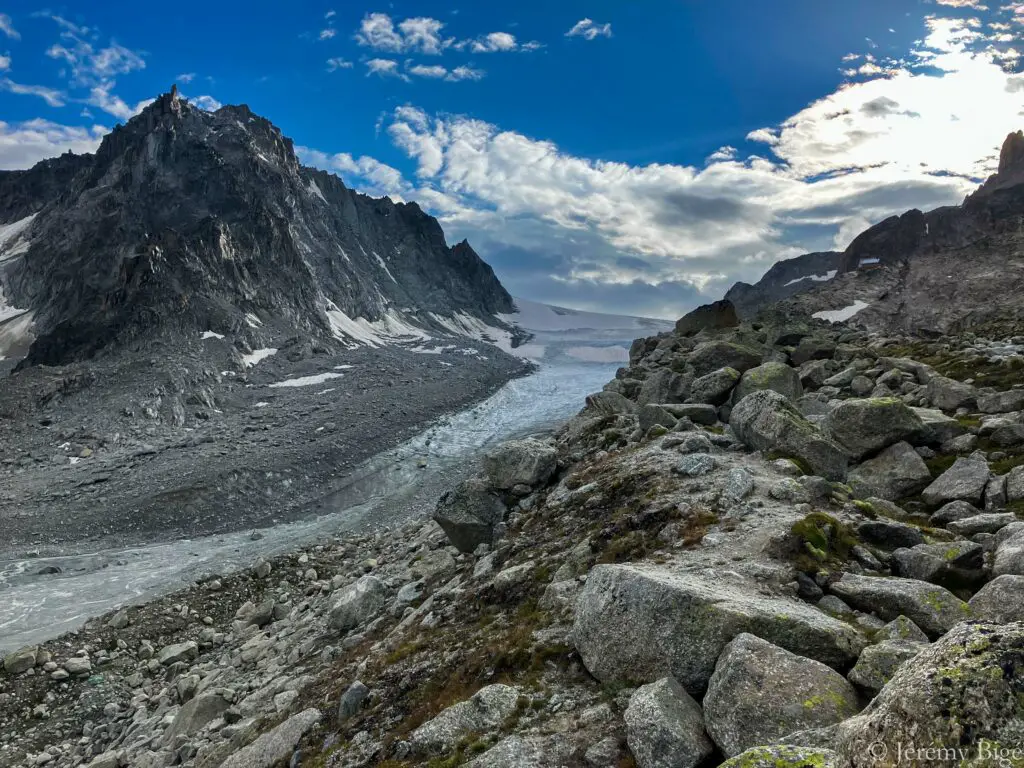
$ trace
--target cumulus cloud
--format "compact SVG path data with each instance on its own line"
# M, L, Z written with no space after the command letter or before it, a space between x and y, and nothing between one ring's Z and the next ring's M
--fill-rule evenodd
M100 126L94 126L90 128L66 126L40 119L17 123L8 123L0 121L0 168L11 170L28 168L41 160L61 154L67 151L82 153L94 152L107 128Z
M375 75L383 78L394 77L408 81L409 77L401 72L398 61L387 59L375 58L366 61L367 73L367 77Z
M202 110L212 112L220 109L224 105L213 97L209 95L201 95L199 96L189 98L190 103Z
M474 39L460 40L451 46L458 50L468 50L474 53L524 52L536 51L544 46L538 41L519 42L515 35L507 32L493 32Z
M9 54L0 54L0 71L6 71L10 69L11 63L11 58Z
M396 25L388 14L376 12L368 14L364 17L355 38L358 44L375 50L395 53L414 52L434 55L439 54L446 48L453 44L454 40L441 38L441 31L445 25L438 20L427 17L419 17L404 19Z
M587 40L592 41L601 36L610 38L612 35L611 23L598 24L589 18L584 18L576 23L569 31L564 34L568 37L582 37Z
M20 39L20 35L13 25L11 17L6 14L0 13L0 32L13 39Z
M107 81L99 84L90 89L89 94L85 102L102 110L122 121L126 121L140 112L154 100L150 99L138 102L134 105L127 104L123 99L112 92L114 81Z

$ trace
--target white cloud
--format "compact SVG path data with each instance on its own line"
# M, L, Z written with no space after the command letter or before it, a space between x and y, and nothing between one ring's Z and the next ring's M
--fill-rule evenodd
M106 81L99 84L90 89L89 95L85 102L90 105L94 106L123 121L128 120L143 110L148 104L152 103L153 99L147 99L139 102L132 106L128 105L123 99L112 92L112 88L116 84L112 81Z
M723 146L710 155L706 160L707 163L730 161L736 158L738 151L735 147L729 146Z
M374 58L365 62L367 69L367 76L376 75L382 77L394 77L408 81L408 76L401 72L397 61L388 59Z
M611 38L612 34L611 23L598 24L589 18L584 18L575 24L569 31L564 34L568 37L574 37L578 36L591 41L600 36Z
M985 11L990 8L986 5L982 4L979 0L933 0L939 5L957 8L969 8L981 11Z
M415 65L408 69L409 73L421 77L439 79L444 78L448 75L448 71L445 67L438 65Z
M475 81L483 79L486 76L484 71L466 66L458 66L451 71L446 79L450 81L454 81L471 80Z
M321 41L331 39L335 37L337 33L335 29L331 28L326 28L321 30L319 34L319 38Z
M49 57L64 61L68 66L72 85L90 86L118 75L125 74L146 68L145 62L140 54L112 41L109 46L97 49L93 44L82 39L72 32L66 31L61 36L64 42L52 45L46 52Z
M9 54L0 54L0 71L6 71L10 69L11 63L11 58Z
M354 67L353 62L345 60L344 58L339 57L335 57L327 59L327 72L334 72L340 69L350 69Z
M188 84L192 82L196 77L196 73L192 72L193 73L184 73L180 74L175 78L176 82L183 84Z
M403 194L409 191L410 187L404 180L401 173L396 169L367 156L363 156L357 159L348 153L339 153L332 155L302 146L296 146L296 152L303 164L336 172L346 178L358 178L367 193L381 196L387 195L398 201L404 200Z
M438 20L427 17L418 17L405 19L396 26L389 15L378 12L367 14L363 19L355 38L359 44L376 50L395 53L408 52L417 52L425 54L436 55L453 44L454 40L441 38L441 34L444 24Z
M336 11L332 9L327 11L324 16L325 19L330 19L332 18L336 15Z
M20 39L20 35L14 27L11 17L6 14L0 13L0 32L3 32L7 36L14 39Z
M418 64L407 67L408 74L429 79L437 79L452 82L467 80L481 80L486 75L483 71L464 66L460 66L450 70L440 65L430 65Z
M94 152L107 129L101 126L94 126L90 128L63 126L46 120L38 119L20 123L8 123L0 121L0 169L24 169L29 168L41 160L59 155L69 150L78 153Z
M4 90L15 94L36 96L43 99L50 107L62 107L66 102L66 95L61 91L44 86L34 85L28 85L15 82L8 78L3 78L0 82L0 90Z
M190 103L205 111L212 112L220 109L224 105L210 95L201 95L190 99L189 98Z

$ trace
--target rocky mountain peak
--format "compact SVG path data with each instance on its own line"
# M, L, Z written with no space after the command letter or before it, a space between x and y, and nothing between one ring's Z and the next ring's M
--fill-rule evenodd
M1009 134L1004 142L1001 150L999 167L998 171L999 175L1024 171L1024 131L1019 130Z

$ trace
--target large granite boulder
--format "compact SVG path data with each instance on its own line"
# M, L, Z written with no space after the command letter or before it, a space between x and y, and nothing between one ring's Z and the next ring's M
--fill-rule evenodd
M873 577L847 573L830 585L830 590L855 608L875 613L884 620L892 620L902 615L910 619L925 632L933 637L940 636L958 623L972 617L969 606L943 587L905 578Z
M463 552L471 553L481 544L492 544L495 525L503 521L507 510L504 502L492 492L487 482L473 477L464 481L439 499L433 518L443 529L454 546Z
M841 765L835 752L825 748L785 745L757 746L721 763L718 768L840 768Z
M286 763L291 759L303 737L321 721L321 712L316 709L308 709L289 718L276 727L260 736L250 744L234 753L221 764L220 768L273 768Z
M673 678L669 677L638 688L631 696L624 714L627 744L639 768L694 768L710 756L714 750L714 746L706 734L700 705Z
M687 360L693 371L695 376L699 377L723 368L733 368L741 373L760 364L762 357L760 352L749 347L733 342L718 340L703 343L696 347Z
M853 458L860 459L896 443L910 440L923 429L923 423L916 413L898 398L869 398L844 401L831 410L824 422L824 431Z
M977 399L977 390L971 385L963 383L947 377L935 375L930 378L927 385L927 391L928 397L933 406L944 411L954 411L959 408L974 405Z
M352 584L339 590L335 595L330 614L330 625L341 631L348 631L371 621L383 610L388 600L389 592L386 586L374 575L365 575Z
M411 734L410 743L420 752L430 754L444 753L453 749L466 737L472 734L483 734L499 728L509 716L515 712L519 699L519 689L503 684L494 684L482 688L467 700L452 705L430 720L420 726Z
M725 367L702 376L694 380L691 386L689 399L692 403L701 404L707 404L716 406L723 405L729 398L730 394L741 378L741 374L733 368Z
M554 447L547 443L536 439L528 438L503 443L493 450L486 453L483 459L483 468L491 487L502 490L509 490L518 485L533 487L541 485L549 480L557 469L557 453Z
M928 486L921 494L925 503L931 506L940 506L952 501L959 500L966 501L976 506L981 504L984 492L991 476L987 460L983 454L975 453L968 457L958 458L953 465Z
M708 733L726 756L735 756L752 747L770 744L795 731L832 725L852 716L859 710L856 691L844 677L824 664L792 653L750 634L740 634L726 646L718 660L703 703Z
M730 427L738 439L752 449L800 460L812 473L830 480L843 480L846 476L848 456L838 445L824 435L801 414L785 396L771 390L763 390L748 395L733 408L730 417Z
M978 620L1000 624L1015 622L1024 622L1024 575L1004 574L997 577L987 584L973 596L969 602L973 614Z
M803 386L801 382L801 376L796 369L784 363L776 362L767 362L743 373L741 378L732 395L734 404L738 403L745 397L755 391L770 390L778 392L791 401L796 402L803 394Z
M576 605L573 640L589 672L604 683L639 683L672 675L694 696L704 691L721 651L736 636L746 631L791 651L839 668L851 663L866 643L861 634L848 624L828 616L804 602L791 598L766 594L754 584L721 572L679 573L654 566L636 565L597 565L591 572Z
M899 442L881 451L877 456L862 463L848 472L847 482L859 498L877 497L892 501L918 494L931 482L932 476L925 462L909 443Z

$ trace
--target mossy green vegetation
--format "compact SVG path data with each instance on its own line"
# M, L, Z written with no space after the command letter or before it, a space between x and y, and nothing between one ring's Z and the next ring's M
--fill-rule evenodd
M796 541L796 553L794 559L797 566L805 572L815 573L827 566L836 566L848 560L852 549L860 542L852 528L826 513L814 512L792 525L791 532Z

